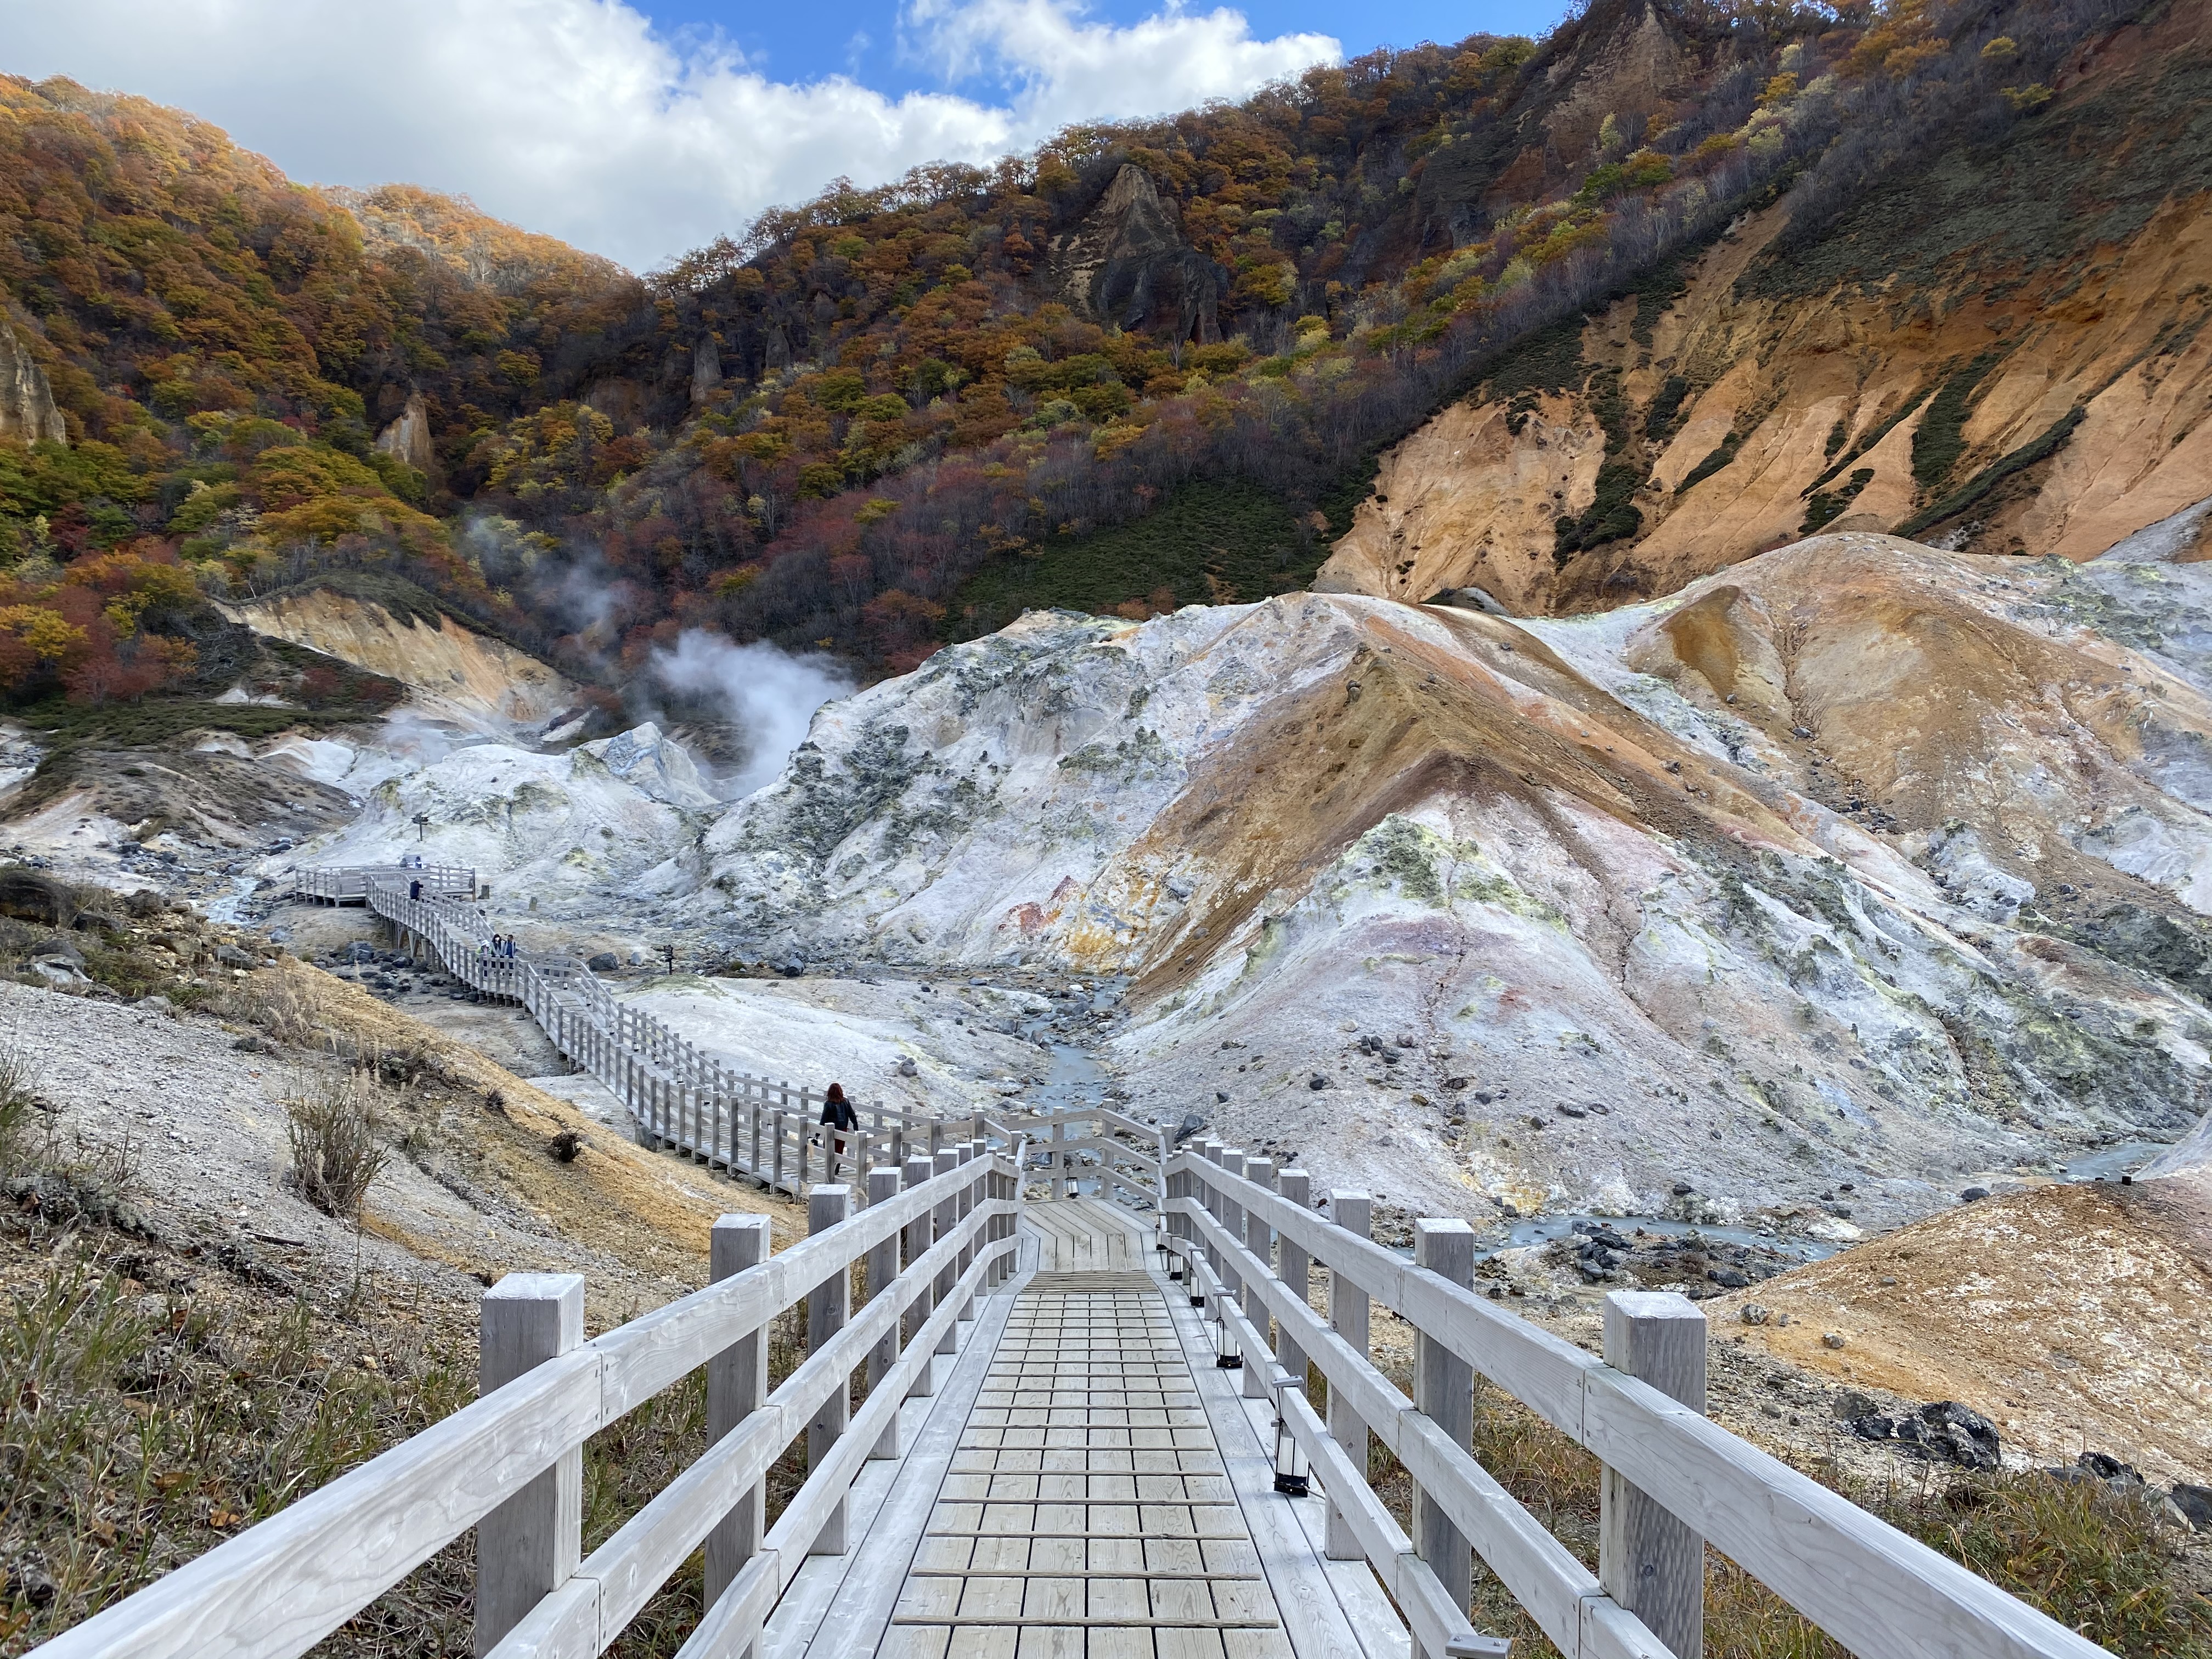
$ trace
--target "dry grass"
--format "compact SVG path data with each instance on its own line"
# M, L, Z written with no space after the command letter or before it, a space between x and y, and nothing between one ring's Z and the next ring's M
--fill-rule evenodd
M118 1250L112 1233L47 1240L15 1233L5 1257L9 1282L0 1325L0 1370L9 1384L0 1401L0 1556L9 1573L9 1594L0 1600L0 1654L18 1655L455 1409L473 1395L472 1364L453 1323L383 1306L368 1284L341 1286L336 1309L270 1288L180 1250L146 1244ZM452 1625L467 1581L451 1573L413 1592L405 1623L416 1632ZM412 1637L397 1646L335 1644L332 1652L399 1654L432 1648Z
M1872 1487L1823 1459L1802 1470L1888 1522L2126 1659L2212 1659L2212 1604L2191 1587L2182 1533L2158 1521L2147 1507L2100 1484L2061 1482L2039 1472L1973 1474L1923 1466L1922 1480ZM1597 1566L1600 1480L1597 1459L1502 1391L1478 1378L1472 1450L1484 1467L1589 1569ZM1845 1650L1729 1558L1709 1551L1705 1651L1710 1659L1848 1659ZM1559 1659L1558 1651L1478 1557L1470 1611L1477 1629L1513 1638L1516 1659ZM1370 1439L1369 1482L1403 1525L1409 1525L1413 1487L1407 1470L1380 1441ZM1401 1389L1410 1389L1409 1344L1396 1341L1406 1328L1377 1326L1377 1361ZM1309 1391L1324 1402L1325 1387Z
M292 1165L290 1179L301 1195L326 1214L343 1219L356 1219L369 1187L386 1164L386 1152L379 1138L382 1091L373 1073L350 1071L308 1077L285 1103Z

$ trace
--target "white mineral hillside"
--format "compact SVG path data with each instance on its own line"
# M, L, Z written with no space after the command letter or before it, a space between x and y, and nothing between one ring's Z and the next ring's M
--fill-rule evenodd
M708 889L738 947L1130 975L1133 1018L1114 1042L1138 1107L1298 1156L1323 1186L1352 1180L1416 1202L1796 1218L1842 1236L1950 1202L1963 1186L2187 1133L2212 1097L2203 1006L2212 858L2212 711L2199 684L2211 611L2205 574L2139 544L2089 567L1954 556L1874 534L1820 537L1707 579L1666 601L1585 619L1533 623L1352 596L1301 595L1133 623L1042 613L823 710L779 782L727 810L707 835Z
M533 910L542 918L598 925L631 914L642 898L694 884L697 872L693 858L704 814L716 807L684 750L649 725L552 754L489 741L455 750L432 763L382 780L368 791L360 816L345 829L267 861L267 872L280 875L302 865L390 864L404 854L420 854L428 863L475 867L505 911Z

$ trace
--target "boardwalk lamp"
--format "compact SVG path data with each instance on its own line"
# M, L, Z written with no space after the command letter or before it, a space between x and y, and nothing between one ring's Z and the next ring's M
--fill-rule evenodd
M1225 1294L1215 1299L1212 1339L1217 1368L1224 1370L1241 1370L1244 1362L1237 1348L1236 1336L1228 1323L1226 1314L1227 1301Z
M1278 1386L1274 1428L1273 1491L1288 1497L1304 1497L1310 1494L1310 1466L1302 1448L1289 1428L1283 1403L1285 1395L1291 1389L1304 1390L1304 1382L1284 1376Z

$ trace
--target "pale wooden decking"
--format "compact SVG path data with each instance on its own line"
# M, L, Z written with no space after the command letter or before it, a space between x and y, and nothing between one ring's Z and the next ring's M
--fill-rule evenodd
M979 1304L977 1317L933 1397L910 1401L902 1413L903 1461L871 1463L854 1490L851 1553L811 1559L770 1619L757 1659L1409 1659L1405 1628L1364 1563L1322 1560L1322 1498L1287 1499L1272 1491L1267 1403L1242 1400L1239 1372L1215 1370L1205 1330L1183 1290L1155 1267L1140 1219L1094 1200L1030 1204L1024 1229L1043 1249L1090 1231L1069 1248L1097 1261L1128 1250L1132 1267L1029 1272Z
M1143 1271L1152 1264L1152 1239L1142 1219L1114 1203L1099 1199L1079 1198L1030 1204L1023 1221L1023 1231L1037 1241L1036 1270L1041 1273L1098 1271Z
M1030 1286L1015 1306L939 1492L879 1653L885 1659L1293 1659L1290 1644L1167 1307L1155 1285L1118 1273L1099 1289Z

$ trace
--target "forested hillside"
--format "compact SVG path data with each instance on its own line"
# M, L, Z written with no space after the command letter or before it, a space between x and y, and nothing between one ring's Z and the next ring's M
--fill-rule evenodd
M0 555L13 567L0 610L0 675L18 696L104 696L176 677L188 653L166 621L201 594L262 591L336 568L389 568L588 677L690 625L833 649L880 673L1038 603L1145 611L1304 586L1352 525L1383 449L1511 361L1537 363L1593 309L1626 295L1644 331L1681 288L1687 263L1748 213L1783 201L1802 251L1890 181L1954 148L2004 144L2040 119L2069 52L2163 0L1601 0L1541 42L1489 37L1375 52L1227 107L1066 133L992 170L939 165L874 191L839 185L643 280L421 191L319 191L299 187L190 116L64 83L1 79ZM1635 509L1624 496L1575 531L1577 543L1620 538Z

